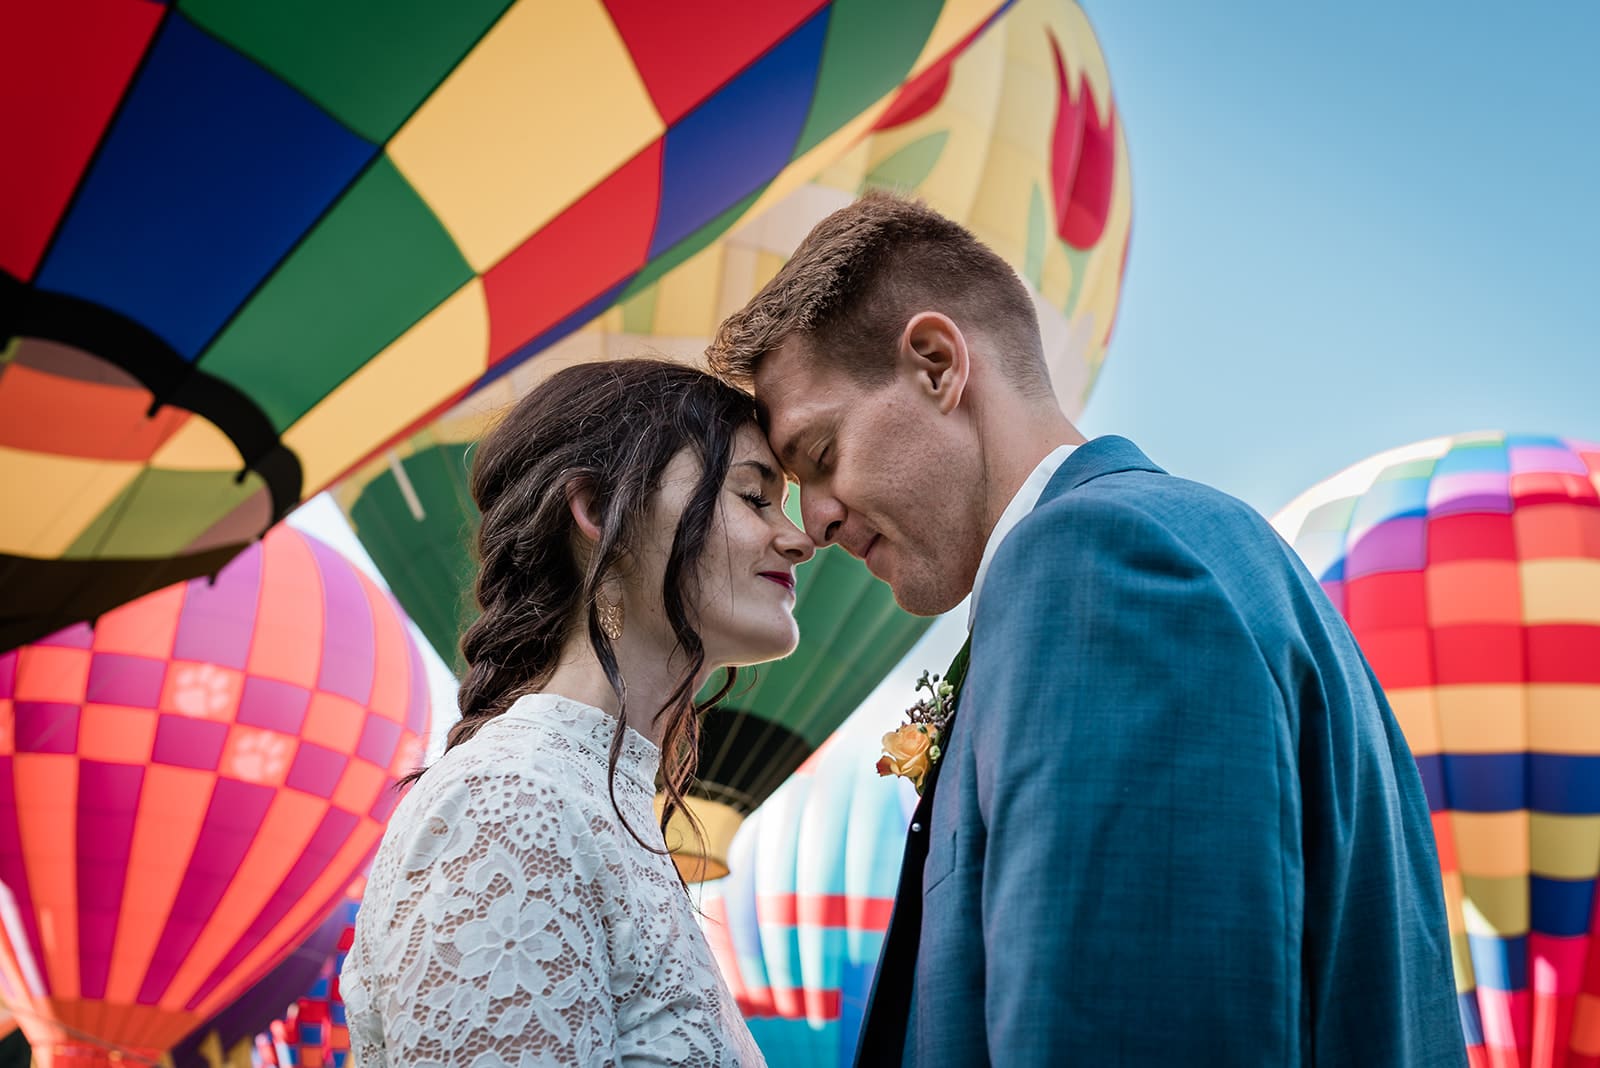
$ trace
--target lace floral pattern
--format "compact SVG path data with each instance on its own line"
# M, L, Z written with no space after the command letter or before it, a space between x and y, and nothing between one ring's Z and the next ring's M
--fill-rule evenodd
M620 824L607 787L607 756L615 720L603 711L553 695L529 695L440 760L398 806L375 860L341 980L356 1066L410 1066L681 1065L697 1068L765 1064L719 972L668 856L650 853ZM615 776L616 802L634 831L652 844L661 841L652 810L658 749L629 729Z

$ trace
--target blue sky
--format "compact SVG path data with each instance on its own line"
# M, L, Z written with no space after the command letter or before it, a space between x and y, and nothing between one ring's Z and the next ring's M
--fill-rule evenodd
M1311 485L1370 454L1431 436L1484 428L1600 437L1600 75L1595 74L1600 5L1568 0L1513 6L1481 2L1149 4L1088 0L1129 138L1134 184L1134 232L1120 315L1104 370L1081 421L1087 434L1124 433L1170 471L1224 488L1269 514Z
M1081 422L1086 433L1128 435L1169 470L1228 490L1269 515L1312 484L1374 453L1434 435L1493 428L1600 438L1600 76L1594 74L1600 7L1582 0L1552 0L1520 9L1478 1L1326 4L1088 1L1129 138L1134 180L1134 234L1120 315L1104 371ZM938 623L869 700L863 715L893 722L923 669L941 670L965 636L965 604ZM319 498L292 520L364 563L364 554L332 504ZM454 681L429 652L437 711L448 722Z

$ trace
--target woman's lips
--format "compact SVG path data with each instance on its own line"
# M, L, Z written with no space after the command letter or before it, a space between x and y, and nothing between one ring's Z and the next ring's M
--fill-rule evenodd
M786 572L767 571L759 573L760 576L781 586L792 593L795 588L795 581L793 576Z

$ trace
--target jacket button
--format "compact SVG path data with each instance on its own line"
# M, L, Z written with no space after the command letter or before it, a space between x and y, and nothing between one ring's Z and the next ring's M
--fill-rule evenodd
M922 830L922 824L919 822L913 822L910 827L910 830L914 833L920 833Z

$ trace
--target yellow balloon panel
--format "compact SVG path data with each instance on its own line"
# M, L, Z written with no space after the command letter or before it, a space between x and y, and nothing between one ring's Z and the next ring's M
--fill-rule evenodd
M1520 684L1441 685L1433 690L1442 751L1457 753L1495 753L1525 749L1527 741L1527 708L1524 686Z
M448 228L469 264L480 274L589 190L596 176L608 174L659 137L666 127L601 0L521 0L504 16L390 142L389 155Z

